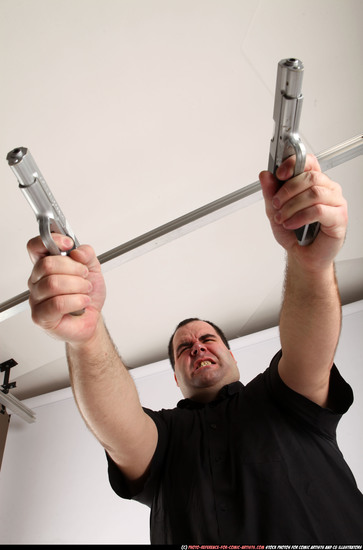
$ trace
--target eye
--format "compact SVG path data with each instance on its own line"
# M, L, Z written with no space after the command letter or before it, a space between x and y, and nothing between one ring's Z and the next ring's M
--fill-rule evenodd
M204 343L209 342L215 342L216 340L213 336L210 336L203 338L202 342Z
M183 346L179 346L178 350L177 351L177 355L178 359L187 349L190 349L191 345L192 344L184 344Z

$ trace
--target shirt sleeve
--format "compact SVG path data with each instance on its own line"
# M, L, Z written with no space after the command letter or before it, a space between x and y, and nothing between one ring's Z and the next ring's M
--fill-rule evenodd
M315 403L288 387L282 380L278 372L278 364L283 352L280 350L272 360L270 366L265 372L266 381L268 388L274 399L282 409L288 409L289 413L296 416L313 430L318 432L325 437L335 438L337 426L343 414L347 412L353 402L353 392L350 386L343 378L334 364L331 370L329 386L329 408L324 408Z
M127 478L112 459L106 451L108 465L108 475L110 484L112 488L119 497L126 499L132 499L151 507L156 488L158 485L167 446L167 427L160 413L146 408L142 409L152 418L156 425L158 430L158 441L156 449L149 468L149 472L143 488L138 494L132 494Z

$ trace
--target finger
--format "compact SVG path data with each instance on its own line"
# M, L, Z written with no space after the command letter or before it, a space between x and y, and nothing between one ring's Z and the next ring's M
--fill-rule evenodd
M306 157L305 167L304 168L304 172L310 171L314 171L321 172L321 170L320 165L316 156L312 154L308 154Z
M54 330L66 315L72 312L84 309L92 302L89 296L84 294L69 294L56 296L38 304L34 304L32 296L30 296L29 300L31 307L33 321L44 329L47 330Z
M82 245L75 249L70 252L70 257L77 262L79 262L87 266L88 270L91 272L97 273L101 272L101 266L93 248L88 245Z
M330 237L338 239L343 239L346 233L347 217L347 209L345 204L338 206L331 206L318 204L299 212L283 223L283 228L293 230L305 225L319 221L321 225L321 231Z
M278 190L280 186L279 182L276 179L269 171L262 171L259 175L259 179L263 193L264 199L268 201L272 199Z
M75 261L68 256L54 255L47 255L39 260L35 265L33 269L29 280L29 284L35 284L43 278L58 274L69 275L73 275L85 278L88 276L89 272L88 268L83 264Z
M287 158L278 168L276 172L276 177L281 181L285 181L293 177L294 173L296 158L295 154L292 156ZM314 171L321 172L320 166L317 158L312 154L307 155L305 164L304 171L305 172L313 170Z
M30 239L27 244L27 248L29 255L31 259L34 264L41 258L49 254L48 250L43 243L40 236ZM65 251L70 250L74 245L73 240L69 237L56 233L52 233L52 238L60 250Z
M88 294L92 291L93 287L92 283L86 279L82 277L55 274L51 276L40 279L36 284L29 282L29 287L32 297L32 303L36 304L58 295L75 294Z
M285 182L279 189L273 198L272 203L275 209L280 209L289 202L293 200L305 200L305 204L301 207L309 206L306 201L310 201L310 205L318 203L320 201L330 204L338 204L342 199L342 194L341 187L335 182L334 182L323 173L314 171L308 171Z
M315 185L307 188L287 200L276 212L273 219L278 223L283 223L300 211L319 205L335 207L340 206L345 203L339 188L332 187L327 181L327 185ZM275 208L279 201L276 197L273 201L273 205Z
M259 175L263 196L265 203L265 208L266 214L271 224L274 224L274 217L276 214L276 210L273 206L272 201L280 185L276 178L268 171L262 171Z

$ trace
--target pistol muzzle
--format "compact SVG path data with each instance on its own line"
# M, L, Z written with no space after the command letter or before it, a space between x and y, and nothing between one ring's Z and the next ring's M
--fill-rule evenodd
M11 168L15 174L18 180L20 187L27 187L33 184L36 178L39 176L37 167L31 154L27 148L23 147L18 147L9 152L6 158Z

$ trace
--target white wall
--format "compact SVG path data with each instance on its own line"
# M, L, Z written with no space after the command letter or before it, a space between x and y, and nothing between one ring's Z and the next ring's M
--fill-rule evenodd
M26 404L37 412L36 424L28 424L12 415L0 478L0 544L149 544L149 509L137 503L121 500L113 492L108 483L106 463L104 451L85 426L78 412L70 388L28 400ZM340 344L337 352L336 363L346 379L353 387L356 401L341 422L339 432L340 447L357 480L359 487L363 490L363 470L361 458L363 454L362 420L363 416L363 378L362 367L363 301L344 306L343 329ZM135 379L143 405L153 408L173 407L181 396L174 383L171 368L166 360L158 363L135 369L132 373ZM278 330L275 328L231 341L231 347L240 365L242 382L246 383L267 366L272 356L279 349Z

